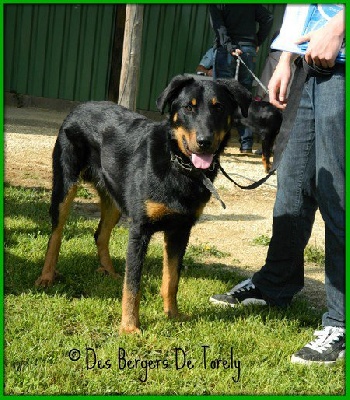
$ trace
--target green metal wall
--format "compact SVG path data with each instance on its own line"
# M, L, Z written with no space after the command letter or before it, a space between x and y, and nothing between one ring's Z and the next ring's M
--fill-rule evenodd
M208 7L204 5L169 4L167 5L146 5L144 11L144 22L140 78L139 93L137 108L145 110L155 110L155 100L173 76L186 72L194 72L202 56L213 43L213 33L210 27Z
M5 90L35 96L82 101L107 99L109 78L111 69L110 63L117 8L114 4L5 4L4 9L5 21L4 84ZM156 110L155 101L170 79L177 74L194 72L203 54L212 45L214 36L209 20L208 4L147 4L144 8L144 16L140 79L137 107L142 110ZM269 37L260 50L257 62L257 74L261 73L269 47L270 38L282 22L284 5L268 4L267 8L274 14L274 24Z
M19 93L35 96L83 101L93 99L98 100L106 98L110 66L110 53L115 17L115 5L93 5L65 4L11 5L4 5L4 39L5 45L4 62L5 66L4 81L5 91L15 91Z
M213 45L214 34L210 25L208 5L204 4L171 4L155 5L145 5L140 81L137 108L144 110L156 110L155 101L161 92L172 77L178 74L194 72L200 60L208 48ZM269 50L270 40L274 32L281 26L285 5L270 4L265 6L274 14L274 23L269 36L259 51L256 68L257 76L262 70Z

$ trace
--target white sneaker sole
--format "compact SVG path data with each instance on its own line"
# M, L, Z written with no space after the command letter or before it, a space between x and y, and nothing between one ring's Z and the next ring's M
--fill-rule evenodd
M263 306L267 305L266 301L261 299L252 298L248 298L243 301L239 303L234 303L232 304L224 301L218 300L212 297L209 299L211 303L223 306L229 306L233 308L238 306L241 305L245 306L252 305L259 305Z
M292 355L291 358L291 363L297 364L310 365L316 364L323 365L330 365L334 364L339 361L345 358L345 351L342 351L339 355L336 361L316 361L306 360L295 355Z

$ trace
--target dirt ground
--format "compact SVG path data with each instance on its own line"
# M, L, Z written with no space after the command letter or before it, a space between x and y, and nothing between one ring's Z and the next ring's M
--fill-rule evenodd
M226 206L224 210L218 201L213 199L208 203L200 220L192 231L190 243L213 246L222 252L229 254L219 259L207 259L208 263L220 264L224 268L231 268L245 276L249 276L263 265L268 247L254 244L253 240L264 235L270 237L272 224L272 212L276 190L276 176L272 176L265 184L254 190L243 190L236 187L220 173L214 184ZM5 181L12 185L28 187L42 187L50 189L51 183L51 156L59 126L67 113L44 109L5 107ZM228 174L241 184L247 184L264 177L264 171L260 156L239 154L237 138L234 136L222 159L222 165ZM324 279L323 268L312 264L307 264L305 286L301 294L306 297L317 307L325 307ZM324 223L319 213L317 213L314 229L309 243L320 248L324 248ZM99 216L97 198L85 205L83 199L75 202L75 210L84 214ZM260 147L259 143L254 143L254 150ZM158 235L154 240L162 240Z

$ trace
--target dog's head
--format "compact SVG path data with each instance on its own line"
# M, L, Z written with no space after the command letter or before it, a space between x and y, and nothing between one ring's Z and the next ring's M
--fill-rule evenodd
M214 155L222 151L226 143L231 128L238 115L248 116L248 110L251 100L251 94L235 80L221 80L213 81L187 76L175 76L157 100L157 107L162 113L168 104L170 111L170 122L172 129L173 139L177 141L177 145L181 152L190 159L196 168L208 169L212 163Z

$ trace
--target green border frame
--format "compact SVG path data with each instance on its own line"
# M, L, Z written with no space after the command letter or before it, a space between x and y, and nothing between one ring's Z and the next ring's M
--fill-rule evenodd
M84 4L95 3L127 3L122 1L104 0L100 2L96 0L84 0L80 1L74 0L45 0L32 1L28 0L11 1L1 0L0 11L0 20L1 28L3 28L4 22L4 15L3 10L5 4L21 4L74 3ZM0 110L2 122L2 126L0 132L0 137L2 140L2 150L0 154L1 178L1 185L0 189L2 197L2 201L0 204L0 215L3 216L4 204L3 196L4 174L4 118L4 94L0 99ZM193 4L206 3L224 3L218 0L208 1L171 0L167 1L155 0L132 0L133 4L140 3L144 4L161 3ZM11 395L11 396L3 394L4 384L4 356L3 351L0 351L0 366L1 370L0 379L0 384L1 388L0 397L4 398L19 399L24 396ZM278 0L262 1L246 0L248 1L233 1L225 1L228 3L252 3L273 4L277 3L281 4L302 3L311 3L311 1L303 1L291 0L287 2ZM175 396L148 396L126 395L128 396L117 396L127 399L152 399L155 397L158 399L167 399ZM106 397L101 395L91 396L71 395L69 396L58 396L63 399L70 399L73 397L79 399L84 399L88 397L93 397L95 399L102 399ZM4 341L3 333L4 331L4 313L2 308L2 318L0 318L0 335L3 345ZM345 398L346 394L342 396L304 396L312 400L318 400L321 398ZM2 71L2 79L0 79L0 90L3 95L3 51L0 52L0 63ZM345 154L346 160L346 167L348 167L349 158L350 140L345 139L346 150ZM2 216L0 231L0 244L2 249L4 243L3 239L4 225L4 221ZM347 384L348 372L347 364L350 360L350 355L346 352L345 375ZM346 266L350 262L348 244L348 240L346 236ZM225 398L231 398L235 396L224 395L226 396L204 396L214 400ZM4 258L2 254L2 267L0 271L1 282L3 282L4 276L3 272ZM3 307L4 292L4 288L1 284L0 291L0 296ZM350 25L350 19L346 8L346 31ZM350 217L346 212L346 233L350 225ZM199 396L176 396L178 399L198 398ZM349 274L346 274L346 289L349 289ZM346 80L346 93L350 92L350 85L347 79ZM349 181L348 174L345 172L346 182L346 188L349 188ZM346 64L346 78L349 77L350 67ZM0 35L2 45L4 42L3 29L1 29ZM349 131L349 125L346 117L346 138ZM242 395L247 400L254 399L255 396ZM325 0L320 3L334 3L334 1ZM346 208L349 204L349 196L346 196ZM35 398L40 398L44 396L39 396L28 395L28 397ZM346 309L346 316L348 317L350 313L348 306ZM274 396L274 398L283 398L287 396ZM290 397L301 397L292 394ZM340 2L347 5L347 1ZM345 101L348 106L347 95ZM267 394L263 397L270 397Z

